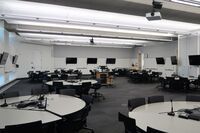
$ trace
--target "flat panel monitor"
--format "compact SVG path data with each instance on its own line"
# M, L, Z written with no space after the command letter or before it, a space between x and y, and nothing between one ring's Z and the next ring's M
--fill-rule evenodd
M173 65L177 65L177 57L175 56L171 56L171 64Z
M157 64L165 64L165 61L163 57L157 57L156 60Z
M189 55L189 64L192 65L200 65L200 55Z
M87 58L87 64L97 64L97 58Z
M66 64L77 64L77 58L71 57L67 57L66 60Z
M4 52L3 53L0 60L0 65L5 65L9 54L10 53Z
M106 64L115 64L116 60L115 58L107 58L106 60Z
M12 64L16 64L16 63L18 59L18 55L15 55L14 57L13 55Z

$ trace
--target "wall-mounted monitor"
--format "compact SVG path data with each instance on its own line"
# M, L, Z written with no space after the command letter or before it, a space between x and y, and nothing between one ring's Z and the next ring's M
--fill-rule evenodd
M66 64L77 64L77 58L73 57L67 57L66 60Z
M192 65L200 65L200 55L189 55L189 64Z
M107 58L106 60L106 64L115 64L116 60L115 58Z
M156 63L159 64L160 64L164 65L165 63L165 61L163 57L157 57L156 59Z
M173 65L177 65L177 57L175 56L171 56L171 64Z
M87 64L97 64L97 58L87 58Z
M5 52L4 51L0 59L0 65L5 65L8 57L9 53Z
M13 56L12 60L12 64L16 64L18 59L18 55L14 55L16 56Z

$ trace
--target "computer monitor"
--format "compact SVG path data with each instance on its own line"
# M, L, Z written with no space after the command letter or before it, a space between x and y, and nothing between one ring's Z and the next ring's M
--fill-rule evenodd
M12 64L16 64L16 63L18 59L18 55L15 55L14 57L13 55Z
M157 64L165 64L165 61L163 57L157 57L156 60Z
M4 51L0 59L0 65L5 65L8 57L9 53L5 52Z

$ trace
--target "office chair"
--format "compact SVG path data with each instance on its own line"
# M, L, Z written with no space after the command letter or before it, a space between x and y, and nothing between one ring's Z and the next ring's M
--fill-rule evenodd
M54 80L58 80L59 78L57 74L53 74L55 75L51 75L51 80L53 81Z
M96 83L98 84L93 84L91 88L92 89L95 91L89 94L93 96L93 98L99 98L97 99L101 98L105 99L104 95L98 92L96 92L100 89L101 89L102 86L101 83Z
M90 105L86 105L84 108L79 111L69 115L67 115L65 119L67 121L62 121L56 125L58 125L58 133L73 133L78 132L83 129L90 131L92 133L94 133L93 129L88 128L87 125L87 116L88 116L91 109L91 106Z
M131 111L137 107L142 106L140 105L145 105L146 104L145 99L146 98L132 98L134 99L129 99L128 102L128 107L129 111Z
M147 127L147 133L167 133L153 128L152 128L148 126Z
M82 93L81 96L83 94L88 95L89 93L89 91L91 87L91 82L83 82L81 88Z
M19 97L19 92L17 91L14 91L10 92L5 92L0 95L0 99L6 98Z
M60 94L64 95L75 96L76 94L76 93L75 89L61 89L60 92Z
M95 79L96 78L95 73L93 70L89 70L91 77L91 79Z
M125 133L137 133L136 122L136 120L132 118L129 118L129 117L122 114L123 113L118 112L118 120L119 122L123 122L125 127Z
M198 95L187 95L186 97L186 101L196 102L200 102L200 96Z
M149 97L148 98L148 104L152 103L163 102L164 102L164 96L151 96Z
M62 74L60 78L62 80L67 80L68 79L68 75L64 74Z
M48 90L46 89L41 89L43 88L39 89L31 89L31 95L36 95L47 94L48 92Z
M28 123L16 125L11 125L5 126L5 128L4 133L43 133L42 124L42 122L41 121L38 121L34 122Z
M53 88L55 92L56 90L56 94L60 94L60 90L63 89L64 85L63 87L63 82L61 82L53 81Z
M86 105L87 106L92 104L93 102L93 97L89 95L83 95L82 94L81 99L85 101Z

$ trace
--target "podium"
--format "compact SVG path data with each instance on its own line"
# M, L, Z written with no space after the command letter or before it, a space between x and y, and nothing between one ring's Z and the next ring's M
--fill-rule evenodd
M109 76L109 72L96 72L96 79L100 79L102 85L112 85L113 81L113 76Z

